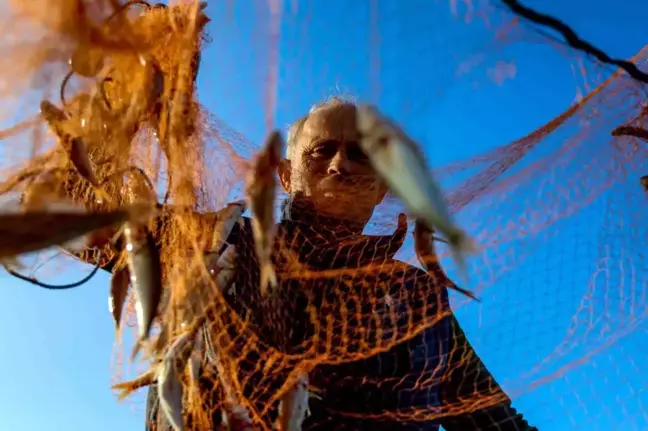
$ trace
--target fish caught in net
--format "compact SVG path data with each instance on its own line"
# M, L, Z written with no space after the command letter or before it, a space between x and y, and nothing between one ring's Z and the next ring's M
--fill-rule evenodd
M158 416L175 429L211 429L215 423L233 429L318 429L366 429L368 420L386 429L416 429L424 421L454 431L479 414L498 415L502 406L526 397L589 361L611 369L609 376L625 381L632 395L646 392L645 366L621 352L622 365L604 355L620 339L645 334L646 284L641 240L645 235L641 208L646 199L648 130L645 88L620 70L557 117L520 139L469 159L421 173L423 154L413 150L417 142L375 110L378 126L367 127L368 104L356 106L361 149L385 180L386 193L366 226L378 233L363 233L364 225L324 216L310 201L281 192L273 173L281 163L282 132L273 132L267 146L257 147L201 105L195 88L209 20L204 3L150 4L144 1L60 0L22 2L11 0L4 7L11 15L5 26L10 37L0 45L7 83L0 90L10 112L3 138L0 194L19 196L19 210L39 223L50 220L66 234L48 242L34 236L32 249L3 246L2 264L26 252L60 245L67 254L111 273L110 300L116 333L132 326L136 337L130 358L143 357L149 369L139 377L115 385L121 398L152 384ZM501 48L517 39L516 20L499 8L470 6L468 14L489 36L477 44ZM485 343L496 347L504 360L519 361L519 367L495 380L475 355ZM453 316L475 311L475 298L488 316L479 329L483 336L472 346ZM510 67L489 68L479 55L468 59L447 58L466 76L479 64L496 83L509 78ZM72 232L68 218L47 213L57 201L83 208L75 217L90 221ZM605 410L612 404L627 405L628 399L600 401L591 395L589 411ZM38 106L37 118L14 118L15 106ZM375 184L354 177L359 194L377 193ZM405 100L419 90L402 81L400 96ZM463 258L469 259L469 286L462 286ZM274 29L278 5L270 1L269 29ZM402 29L383 26L384 34L415 31L416 25ZM440 193L430 192L439 180L449 211L445 214ZM646 50L639 52L632 62L645 70ZM632 414L648 415L641 401L633 401ZM84 235L83 249L68 246L67 240ZM542 405L523 412L525 416L542 417ZM596 414L578 419L585 428L596 421ZM362 198L334 205L362 207ZM269 106L277 103L272 87L265 96ZM429 181L418 195L416 177ZM411 96L411 113L422 110ZM411 174L406 180L392 175L395 171ZM400 58L381 59L386 64L396 64ZM387 75L396 73L385 65L380 71Z

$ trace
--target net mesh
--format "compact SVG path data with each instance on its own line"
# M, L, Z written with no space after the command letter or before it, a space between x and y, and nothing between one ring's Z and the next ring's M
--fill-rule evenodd
M198 318L207 315L208 347L199 381L183 373L188 425L196 429L207 429L228 400L246 408L258 428L271 429L280 399L304 373L309 375L311 393L327 401L326 415L340 415L351 430L363 418L409 423L428 420L442 421L500 404L506 399L487 376L460 375L474 358L466 357L466 336L441 324L449 318L446 274L456 274L444 245L436 244L444 270L437 266L428 274L420 270L405 221L397 216L407 211L391 194L378 206L367 229L375 235L358 235L350 229L332 229L324 236L318 223L324 223L307 208L298 208L303 220L279 228L274 245L274 262L280 283L276 293L262 298L250 219L236 225L228 242L235 246L238 269L233 286L224 292L213 281L205 261L223 242L215 228L227 203L244 197L242 185L258 147L199 104L195 88L198 58L205 39L194 3L137 12L138 4L101 26L114 11L109 1L50 0L43 2L8 1L0 59L6 125L21 124L3 133L1 193L23 193L23 205L37 207L47 195L66 196L89 207L111 209L133 200L165 203L167 210L149 225L159 243L167 303L155 324L169 331L162 347ZM642 338L645 332L646 286L642 248L642 206L647 197L640 178L647 173L645 139L612 132L620 126L647 128L644 89L624 74L616 73L551 121L522 138L482 154L435 169L457 221L478 242L480 253L470 260L470 282L483 304L451 293L453 309L476 351L497 350L487 365L525 416L549 426L568 418L574 430L612 421L625 430L647 423ZM430 14L416 13L422 2L372 2L365 15L369 33L350 32L348 46L368 75L366 87L352 89L386 105L402 107L399 115L431 115L429 104L456 80L469 78L476 87L502 83L515 76L515 64L507 55L507 47L521 40L540 40L498 5L456 1L427 8ZM251 78L263 94L267 128L281 120L282 94L298 85L318 87L335 73L335 59L328 71L290 68L314 44L327 45L320 37L345 25L347 3L332 2L328 13L338 21L319 19L309 3L270 4L259 8L253 61L261 72ZM57 126L82 134L101 186L94 186L75 171L51 124L35 119L15 118L14 112L32 112L43 97L50 100L70 117ZM65 101L58 102L59 84L68 72L67 60L76 52L88 60L97 50L110 64L90 78L73 77L65 87ZM435 72L434 65L397 48L404 40L417 41L417 49L443 52L449 73ZM435 76L421 98L421 82L399 78L408 67ZM103 268L112 270L124 253L107 243L101 253ZM436 29L440 39L418 37L442 16L454 16L453 25ZM136 327L134 299L130 295L124 314L128 326ZM226 50L227 34L216 34L211 42ZM233 5L223 2L216 13L231 17ZM95 264L96 249L75 256ZM435 392L452 384L462 388L457 394ZM645 50L633 59L640 68L646 67ZM278 38L279 10L288 30ZM287 65L285 77L275 73L277 62ZM362 393L355 398L330 399L342 393ZM397 82L399 91L388 91L380 85ZM418 356L411 352L421 348L430 354ZM441 49L451 39L456 49ZM396 373L398 361L410 364ZM310 425L327 429L326 421ZM470 24L470 37L461 31ZM398 14L403 20L383 19Z

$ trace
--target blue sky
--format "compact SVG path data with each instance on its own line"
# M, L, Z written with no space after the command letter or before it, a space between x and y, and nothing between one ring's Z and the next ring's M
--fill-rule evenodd
M518 44L499 52L480 23L466 24L450 15L447 1L426 0L356 2L329 0L325 1L285 1L279 48L278 102L271 111L274 126L284 127L316 102L332 94L344 93L378 104L424 144L429 159L435 167L479 153L521 137L563 111L575 98L578 90L585 92L582 78L571 68L577 64L548 47L536 44ZM143 395L119 404L109 387L115 374L113 325L107 307L108 277L102 273L80 289L62 292L45 291L1 275L4 301L0 301L0 327L6 328L0 338L2 381L0 409L4 429L31 431L51 430L88 431L143 429ZM221 119L256 143L264 137L266 81L269 61L267 41L269 15L263 1L209 3L211 43L205 51L199 81L201 101ZM613 354L628 355L632 348L629 340L595 357L588 364L516 400L516 404L541 430L596 429L648 429L646 411L640 402L625 402L629 388L642 392L646 381L635 377ZM508 382L539 359L536 352L555 345L553 337L562 336L573 310L534 310L511 299L500 301L498 308L467 306L458 313L472 341L497 378ZM616 57L631 57L647 43L645 28L648 3L631 0L617 1L618 8L603 0L536 0L526 2L567 20L580 34ZM516 61L516 77L500 86L490 81L484 68L477 68L471 75L455 78L456 67L471 54L485 50L487 61ZM541 271L551 267L546 254L538 253L518 270ZM509 286L525 286L526 279L515 271L502 279L502 292ZM524 328L536 334L548 334L546 339L524 337ZM541 297L530 298L552 308L568 302L543 302ZM69 280L78 276L69 269L59 278ZM590 72L610 73L610 68L588 67ZM585 290L581 285L572 285L573 295ZM611 410L623 404L627 411L617 414ZM379 50L369 50L370 43L381 45ZM525 349L512 348L518 341ZM586 283L587 277L571 277ZM460 12L465 12L465 4L460 1ZM543 321L544 314L556 319ZM623 425L612 421L625 418Z

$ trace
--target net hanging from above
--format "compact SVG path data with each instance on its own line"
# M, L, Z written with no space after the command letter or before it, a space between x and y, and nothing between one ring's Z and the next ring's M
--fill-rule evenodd
M70 199L90 209L108 211L134 203L158 204L158 214L146 227L160 254L164 306L154 325L154 370L170 346L178 348L190 366L181 370L191 426L203 430L214 413L234 404L244 408L258 427L270 429L285 391L309 376L311 397L327 398L327 390L355 392L362 386L389 389L395 397L428 392L459 378L452 368L472 359L460 357L467 341L463 333L431 331L450 315L438 284L449 284L440 268L430 276L419 270L409 227L399 215L408 211L392 193L377 208L369 226L375 235L357 235L350 226L323 235L312 208L287 201L300 216L279 226L274 242L274 263L279 283L275 295L261 296L257 257L250 220L223 223L236 206L225 205L245 196L243 186L259 148L199 103L195 84L205 41L206 8L193 3L165 7L133 2L116 14L112 2L59 0L46 3L9 1L6 28L14 37L2 42L2 78L14 85L1 87L8 106L40 106L40 116L3 135L1 193L22 195L22 206L37 210L51 197ZM494 351L486 363L498 382L532 422L565 423L566 416L576 428L590 428L604 419L631 427L647 422L645 366L636 347L645 334L646 282L642 239L646 233L642 207L648 197L641 178L646 175L646 90L619 71L544 126L506 145L434 170L457 222L476 242L480 252L470 259L470 287L482 301L481 305L451 293L453 308L476 352ZM446 59L461 72L447 80L486 76L499 81L512 74L510 64L491 60L478 52L507 47L517 39L516 21L502 9L486 4L434 5L434 15L408 13L408 26L384 18L415 6L372 5L365 16L370 33L349 32L349 46L379 44L386 55L367 54L362 61L373 74L367 85L379 101L397 97L410 115L423 115L426 108L414 94L421 86L399 78L399 96L387 96L387 86L402 70L389 65L413 60L390 47L442 15L457 13L465 20L446 30L478 55ZM441 420L500 404L504 396L487 381L470 375L473 390L454 397L442 393L433 408L412 401L406 409L372 410L372 400L357 399L358 406L338 405L330 410L351 422L365 417L403 422ZM260 41L258 62L271 69L278 60L286 63L287 77L263 70L265 113L281 110L280 89L291 81L291 57L273 52L282 43L297 48L301 31L320 35L332 24L312 15L309 29ZM432 352L441 339L452 349L424 363L410 363L411 375L390 375L390 364L381 364L376 375L354 377L360 360L376 361L377 354L415 341ZM98 242L74 257L109 270L115 278L124 276L128 254L121 241L109 244L117 229L107 229L96 236ZM232 276L226 289L213 283L217 257L225 257L222 231L235 247L237 265L246 271L219 270L222 277ZM204 334L183 343L202 346L205 356L193 356L177 341L188 327ZM260 28L276 31L277 5L259 11ZM134 295L128 294L121 325L137 327ZM437 251L447 273L455 275L447 246L437 243ZM92 174L82 172L78 137L86 150ZM309 16L310 4L283 4L282 8ZM464 25L487 38L461 37ZM419 49L432 49L444 41L418 41ZM201 370L203 390L194 392L196 368ZM632 62L645 69L645 49ZM612 395L606 386L611 379L621 383ZM286 196L278 192L277 207Z

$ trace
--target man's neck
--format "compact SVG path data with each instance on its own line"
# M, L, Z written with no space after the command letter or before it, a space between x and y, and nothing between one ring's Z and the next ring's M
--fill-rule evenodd
M317 236L327 240L338 240L361 234L367 222L359 222L326 215L319 213L311 200L302 196L296 195L291 195L283 202L282 209L282 221L288 221L304 225Z

